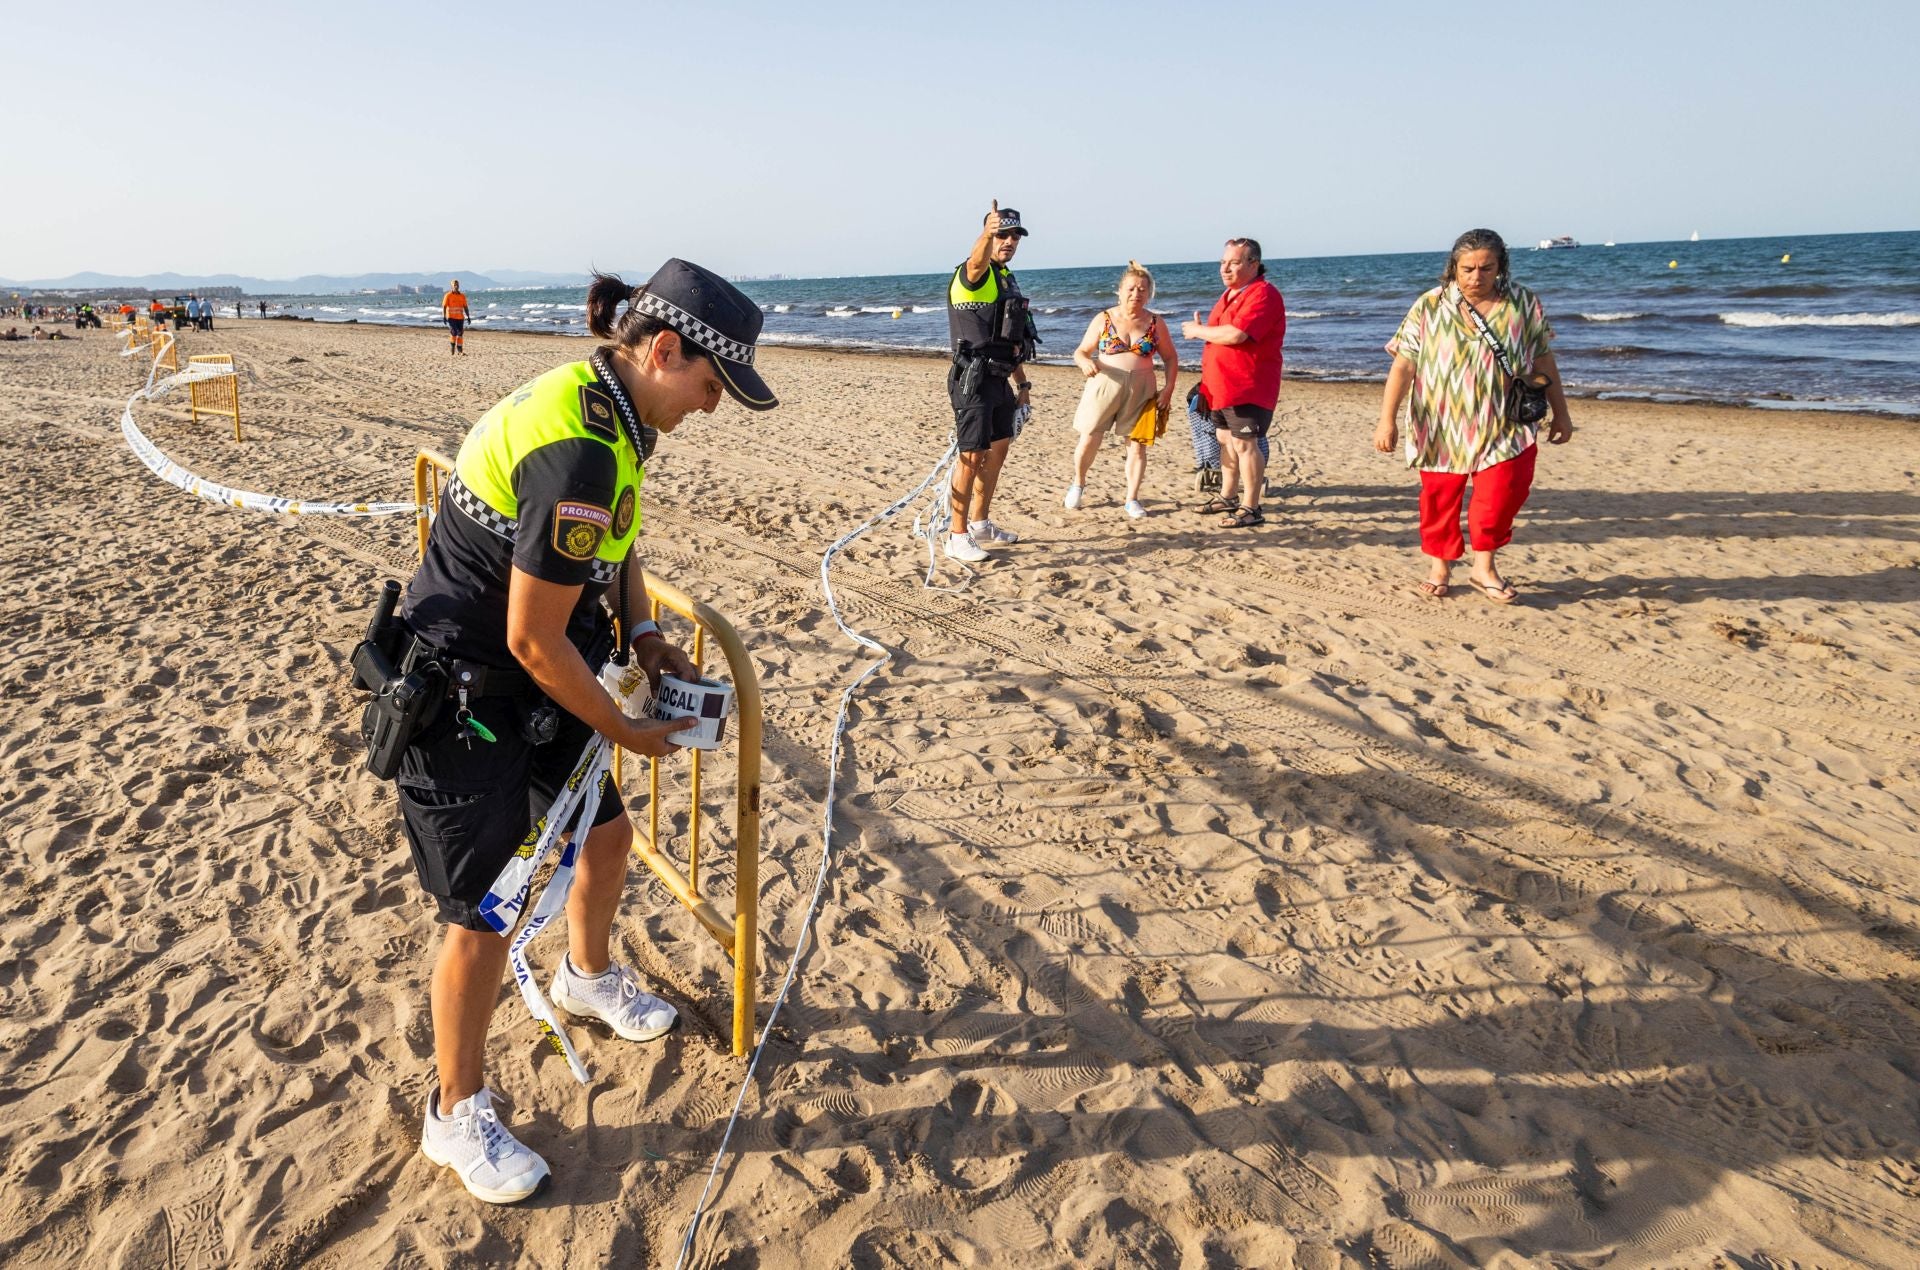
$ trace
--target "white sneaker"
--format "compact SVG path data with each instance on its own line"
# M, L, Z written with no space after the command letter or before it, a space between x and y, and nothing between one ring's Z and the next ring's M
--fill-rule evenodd
M980 547L970 534L950 534L944 548L944 554L949 558L961 561L977 563L989 559L988 553Z
M1020 539L1018 534L1000 527L990 520L969 523L969 535L977 542L1015 543Z
M677 1022L677 1010L669 1003L641 990L632 969L615 961L604 974L590 978L576 971L569 956L565 956L554 977L549 996L554 1003L574 1015L601 1019L625 1040L640 1041L655 1039L671 1030Z
M512 1204L532 1196L550 1175L545 1160L516 1140L500 1121L493 1108L491 1091L485 1088L455 1105L445 1118L441 1118L438 1088L430 1094L421 1145L422 1152L434 1164L453 1168L467 1190L478 1199L495 1204Z
M1128 499L1125 504L1125 512L1131 518L1138 519L1147 515L1147 511L1143 504L1137 499Z
M1079 484L1070 484L1067 488L1063 500L1064 507L1068 510L1077 510L1080 505L1083 493L1083 486Z

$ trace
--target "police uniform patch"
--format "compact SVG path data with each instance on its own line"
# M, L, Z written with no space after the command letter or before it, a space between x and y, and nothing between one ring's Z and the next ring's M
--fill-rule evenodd
M588 430L604 437L610 441L618 441L618 424L613 401L605 392L591 384L582 384L579 389L582 423Z
M608 509L594 504L571 501L561 501L555 505L552 542L555 550L569 559L584 561L594 557L612 521L612 515Z
M612 524L612 533L617 538L625 537L633 524L636 502L634 487L628 487L621 491L616 504Z

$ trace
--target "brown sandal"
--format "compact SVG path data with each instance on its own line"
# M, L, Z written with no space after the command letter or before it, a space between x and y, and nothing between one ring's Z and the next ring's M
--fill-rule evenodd
M1237 501L1224 498L1216 495L1204 504L1195 509L1199 514L1217 514L1233 512L1239 509Z

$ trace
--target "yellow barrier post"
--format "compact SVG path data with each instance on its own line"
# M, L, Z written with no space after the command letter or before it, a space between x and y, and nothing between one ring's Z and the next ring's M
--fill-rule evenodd
M169 340L163 337L155 340L156 354L154 360L154 366L176 373L179 371L178 342Z
M189 383L190 414L196 424L202 413L222 415L233 418L235 441L243 441L237 380L232 353L194 355L189 357L189 367L200 365L224 366L230 371L227 375L201 380L197 379Z
M738 753L735 828L734 915L730 924L699 889L698 856L702 751L691 750L691 796L689 868L686 875L660 850L659 817L660 760L650 759L648 828L644 836L636 834L636 851L660 880L732 959L734 969L732 1051L736 1057L747 1055L754 1033L757 979L757 918L762 698L753 665L734 626L717 611L650 572L644 575L653 619L668 609L695 624L693 660L702 670L707 637L711 634L727 661L734 689ZM424 556L432 518L439 514L444 481L453 471L453 463L435 451L423 450L417 455L414 476L416 501L422 509L418 525L419 550ZM623 752L615 750L613 771L616 788L621 781Z

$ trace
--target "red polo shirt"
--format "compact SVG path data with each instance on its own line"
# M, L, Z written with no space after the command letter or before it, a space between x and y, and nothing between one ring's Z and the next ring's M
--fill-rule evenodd
M1201 391L1211 410L1246 405L1275 409L1282 376L1282 351L1286 322L1283 296L1276 288L1263 278L1217 300L1208 318L1207 326L1231 325L1248 335L1248 341L1234 345L1205 343L1202 354Z

